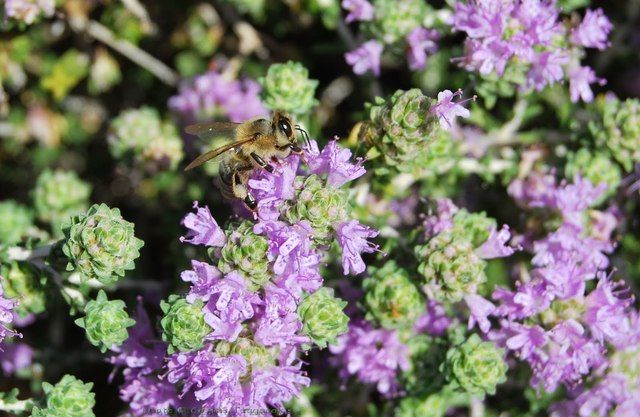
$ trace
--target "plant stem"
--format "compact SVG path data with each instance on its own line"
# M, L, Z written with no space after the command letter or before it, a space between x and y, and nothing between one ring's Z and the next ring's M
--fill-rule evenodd
M68 21L72 29L77 32L84 33L105 44L126 57L141 67L147 70L155 76L161 81L170 86L176 86L178 81L179 77L172 69L159 60L130 42L116 37L110 29L98 22L81 17L75 16L69 16Z

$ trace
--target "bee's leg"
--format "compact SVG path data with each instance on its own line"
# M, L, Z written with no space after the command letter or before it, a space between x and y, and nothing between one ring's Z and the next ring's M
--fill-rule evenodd
M289 147L293 153L298 154L302 154L303 152L301 148L295 144L294 145L293 143L289 145Z
M252 152L250 155L259 166L264 169L271 173L274 171L274 167L270 164L268 163L261 157L256 153Z
M231 184L233 195L237 198L242 199L249 209L253 211L257 208L257 203L255 199L248 191L246 184L250 170L246 171L236 171L232 178L232 186Z

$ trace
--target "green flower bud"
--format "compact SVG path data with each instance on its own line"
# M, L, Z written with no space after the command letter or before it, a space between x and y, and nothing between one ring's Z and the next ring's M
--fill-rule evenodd
M603 98L596 103L596 107L601 119L591 123L589 127L596 140L597 145L607 149L611 152L611 156L616 160L624 167L625 171L631 171L634 164L640 162L640 100L636 99L629 99L622 101L615 99Z
M410 354L410 367L402 374L401 378L403 386L410 395L417 396L422 396L434 393L440 391L445 383L444 376L439 369L440 364L445 360L448 345L443 339L437 338L433 338L425 334L419 334L411 337L407 342Z
M423 289L429 297L442 301L458 302L467 294L476 293L478 286L486 281L486 276L484 270L486 263L474 251L474 247L465 239L456 238L453 233L440 233L424 245L417 246L415 250L420 263L417 270L425 279Z
M421 26L427 14L428 10L426 3L422 0L375 0L373 4L375 9L374 19L363 24L363 29L378 40L387 44L392 44L404 40L409 33L417 27Z
M12 200L7 200L0 203L0 245L11 245L20 241L22 237L27 235L29 231L33 226L33 215L27 207L19 204Z
M469 241L474 248L476 248L480 246L489 238L491 229L495 229L497 225L495 219L487 217L485 212L477 212L471 213L464 209L460 209L454 216L453 220L454 226L451 233L457 239L465 239Z
M247 374L251 374L252 370L275 364L275 356L267 348L260 344L249 338L239 337L236 341L232 342L222 341L218 342L215 349L217 354L221 356L238 355L244 357L248 365L247 370Z
M56 101L60 101L65 98L68 94L82 79L86 77L88 71L89 57L75 49L69 49L58 57L52 65L48 67L49 71L45 75L40 78L40 86L45 90L51 93Z
M505 381L508 367L503 358L503 350L498 348L491 342L483 342L478 335L472 334L465 342L458 346L449 349L441 369L452 387L475 395L494 394L497 385Z
M87 183L83 181L74 172L54 171L46 170L37 179L33 193L34 205L39 220L52 224L54 231L58 232L62 223L67 221L72 216L77 215L85 211L88 206L88 202L91 191L91 186Z
M399 268L395 261L389 261L381 268L369 267L369 277L362 283L365 293L364 302L367 308L367 319L377 321L383 328L410 328L415 321L425 310L425 302L418 287L411 281L406 270Z
M317 345L322 348L326 347L328 343L334 343L337 337L347 332L349 319L343 310L347 302L334 296L333 288L323 287L315 292L303 298L298 307L297 312L303 324L302 331Z
M90 70L88 84L89 91L93 94L99 94L108 91L110 88L119 83L122 77L119 65L116 59L111 56L105 48L100 48L96 50L95 57Z
M412 89L407 91L397 90L389 99L376 98L375 103L365 106L369 113L369 119L362 128L359 134L362 140L375 146L377 152L383 155L387 164L413 170L418 164L413 163L417 160L421 161L429 158L430 146L435 139L440 129L436 118L429 114L429 110L436 101L422 94L420 89ZM447 142L440 142L440 147Z
M65 375L58 383L54 385L44 382L42 386L46 397L46 407L42 408L34 407L32 416L61 417L94 417L93 408L95 404L95 395L91 390L94 383L86 383L70 375Z
M13 263L3 265L0 269L0 276L4 277L2 284L5 294L9 298L19 299L19 303L15 310L20 316L25 316L30 313L37 314L45 311L47 294L46 281L46 277L34 266L25 262L11 262Z
M292 113L296 115L302 115L308 112L319 103L314 97L318 82L317 80L309 79L309 74L307 69L301 64L297 62L289 61L287 63L281 64L274 64L270 66L265 77L261 77L259 81L263 89L261 94L263 103L268 109L275 110L281 110Z
M112 121L108 138L109 149L113 157L119 159L131 157L136 162L142 164L144 168L152 171L166 169L175 169L183 157L182 142L174 125L169 122L162 121L156 109L149 107L140 107L142 108L125 110Z
M69 222L63 228L65 239L61 250L68 259L67 270L81 272L83 281L94 278L106 285L116 282L119 278L124 276L126 270L134 269L134 260L139 257L139 250L145 243L134 236L134 224L124 220L117 208L112 209L104 204L95 204L84 214L72 217Z
M292 224L302 220L308 221L314 230L314 238L321 240L327 240L332 233L334 225L348 218L349 207L348 202L347 193L344 189L327 186L317 175L311 175L306 178L302 184L297 183L297 198L294 205L285 212L285 216Z
M129 317L125 309L125 303L121 300L116 300L108 301L107 297L104 291L100 290L97 296L96 300L89 301L85 307L85 317L76 320L75 323L79 326L85 329L88 340L95 346L99 347L102 353L114 346L120 346L128 337L128 333L127 328L135 324L135 320Z
M203 304L202 300L197 300L193 303L189 303L186 299L175 295L170 295L167 301L162 301L161 306L164 316L161 320L161 325L163 329L162 339L169 343L168 352L172 353L176 351L189 351L198 349L203 346L204 339L212 330L208 324L204 321L204 313L202 312Z
M570 153L567 157L567 163L565 167L565 177L571 179L579 175L587 179L596 186L604 182L607 186L606 192L599 198L599 203L616 193L617 188L620 183L622 174L619 166L610 159L607 153L598 151L591 151L585 148L582 148L576 152Z
M253 223L249 221L243 221L235 227L229 227L226 232L227 238L227 244L221 249L218 263L218 267L222 272L226 274L235 270L242 273L249 289L254 291L262 287L270 278L272 274L270 270L269 263L267 255L269 248L268 240L264 237L253 232Z

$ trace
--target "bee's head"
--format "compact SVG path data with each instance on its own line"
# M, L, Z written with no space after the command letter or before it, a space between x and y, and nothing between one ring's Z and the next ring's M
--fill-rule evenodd
M279 146L290 146L293 151L297 153L301 152L301 150L295 143L297 139L294 133L294 129L301 132L306 143L308 144L309 140L308 135L301 127L295 124L291 116L281 111L276 111L273 115L272 125L276 134L277 141Z

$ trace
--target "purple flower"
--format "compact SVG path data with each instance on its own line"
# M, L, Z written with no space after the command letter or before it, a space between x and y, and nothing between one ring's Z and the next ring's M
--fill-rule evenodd
M590 370L606 364L606 360L603 354L603 348L598 344L590 340L585 334L584 327L574 320L568 320L557 325L549 331L550 341L547 347L548 351L548 360L533 367L534 374L532 384L542 383L547 392L552 392L562 383L572 385L578 383L584 375L588 374Z
M313 292L322 285L322 277L319 273L318 267L321 260L320 254L312 243L313 229L304 221L297 224L290 226L282 222L262 222L257 224L254 230L258 233L265 233L269 240L270 254L270 260L274 261L273 266L274 273L279 276L275 282L287 289L298 298L304 291Z
M189 282L191 286L186 298L189 303L193 303L197 299L201 299L206 302L210 298L213 285L222 278L222 272L216 267L196 260L192 260L192 270L183 271L181 274L181 279L186 282Z
M473 294L468 294L464 299L471 313L468 322L468 329L472 329L475 325L477 323L482 332L487 333L489 330L491 325L487 317L494 312L496 308L494 304L479 295Z
M147 375L162 367L166 350L166 343L158 339L154 333L149 317L143 306L142 297L138 297L135 325L128 330L129 336L125 342L120 346L112 348L116 354L109 358L109 362L117 367L120 366L125 367L130 376L134 374Z
M297 300L287 289L279 287L273 284L267 284L264 289L264 301L262 310L259 315L255 332L254 337L256 341L266 346L281 345L298 345L308 341L307 337L297 334L303 326L297 314Z
M300 372L301 363L296 365L280 366L272 366L259 369L253 372L251 381L249 401L247 405L254 409L269 412L272 406L281 414L287 413L283 405L301 393L302 388L310 385L311 380Z
M541 348L548 343L548 337L545 331L542 327L535 325L525 325L515 322L509 322L504 319L501 323L501 329L490 334L490 339L503 339L503 345L509 349L516 352L520 359L529 361L532 363L539 363L547 358L546 354L542 353Z
M511 234L507 225L503 225L502 229L498 232L495 228L491 229L489 238L478 248L477 247L476 252L482 259L490 259L502 257L508 257L521 248L515 248L505 245L511 237Z
M418 333L427 333L436 336L442 336L451 325L453 323L453 319L448 316L443 306L435 300L428 300L425 313L420 316L415 322L413 330Z
M438 32L433 29L429 30L422 27L416 27L407 37L407 57L410 70L418 70L422 69L426 66L427 56L436 52L438 48L436 41L439 40L440 36Z
M349 13L344 20L348 23L355 21L368 21L373 19L375 10L372 4L365 0L342 0L341 4L344 9L349 11Z
M380 73L380 61L383 48L382 44L374 40L370 40L363 44L361 46L354 50L345 54L345 58L347 63L352 66L355 74L361 75L370 70L377 77Z
M182 221L182 224L189 229L186 236L180 237L180 241L189 243L195 245L202 245L214 247L223 247L226 243L226 237L222 229L218 225L207 206L200 208L196 200L192 207L196 209L196 213L190 213L186 215Z
M461 61L465 69L472 71L477 71L485 75L489 74L495 71L497 75L502 75L510 58L514 53L513 47L509 43L500 41L488 43L483 43L469 38L465 43L466 51L466 55Z
M609 47L608 36L613 27L611 22L604 13L602 9L599 8L595 10L588 9L580 25L571 32L571 41L579 45L603 50Z
M571 101L575 103L581 99L585 102L592 102L594 97L593 93L590 86L591 84L596 83L602 85L606 84L606 80L597 77L594 70L590 67L586 66L577 66L569 69L569 77Z
M339 337L336 345L330 346L330 351L337 356L335 360L340 369L340 375L345 379L354 374L362 383L376 384L378 391L385 396L394 396L398 388L396 376L399 371L407 370L409 366L409 351L407 346L401 343L395 330L381 329L372 329L368 322L351 323L348 333Z
M192 82L183 83L180 87L178 95L171 97L168 102L168 108L182 116L185 121L190 122L209 119L222 114L226 115L231 121L240 122L254 117L266 115L267 113L259 98L261 86L254 80L249 79L243 80L230 80L226 74L214 71L210 71L194 78Z
M585 306L584 321L589 327L594 338L602 343L605 339L615 345L623 345L630 336L632 332L631 323L627 314L627 309L633 302L633 297L629 295L629 289L624 287L624 283L611 281L611 279L603 273L599 273L599 279L597 287L585 298Z
M12 299L8 299L3 296L4 292L3 285L4 278L0 275L0 343L7 337L12 337L16 336L21 337L21 335L8 327L12 323L14 319L14 315L13 310L18 304L16 300Z
M128 404L132 413L136 417L152 417L153 412L149 410L176 408L180 407L182 404L176 392L175 386L165 381L159 380L156 376L150 375L136 375L131 378L127 378L125 374L125 381L120 390L120 398Z
M477 39L485 38L492 39L500 39L506 27L506 19L514 9L515 5L511 2L504 2L492 0L481 1L465 2L460 1L455 3L453 19L452 23L454 30L467 32L467 34L470 38Z
M244 279L242 275L234 271L228 274L222 279L218 279L211 287L209 300L203 309L206 323L213 327L213 332L206 338L212 340L226 340L232 342L236 340L243 328L242 322L253 317L254 313L253 305L261 303L258 295L247 290Z
M247 364L245 359L239 355L233 355L226 357L216 357L214 353L206 351L200 351L194 359L190 375L185 384L194 384L199 388L194 391L196 399L203 401L206 406L224 409L233 409L242 404L243 394L240 379L247 371Z
M9 376L21 370L31 366L34 352L30 346L24 343L17 342L8 344L4 343L0 343L0 366L2 369L5 376Z
M319 175L327 174L327 184L335 187L339 187L349 181L351 181L365 174L366 171L363 166L363 158L356 158L355 163L351 163L352 152L346 148L341 148L337 143L337 139L333 139L327 144L320 153L314 155L310 153L307 157L307 163L312 173ZM312 146L316 143L313 140Z
M366 267L361 256L362 253L372 253L378 250L378 246L366 240L372 238L378 235L378 231L361 224L356 220L351 220L340 224L335 228L338 241L342 249L342 258L343 272L345 275L352 273L356 275L362 273Z
M564 77L564 71L563 66L568 63L568 57L564 52L558 51L554 51L550 52L543 52L536 55L532 62L531 68L527 74L527 83L528 87L533 88L538 91L540 91L548 85L561 81Z
M274 221L278 219L280 214L280 209L284 201L294 199L295 193L294 182L299 165L300 157L293 155L274 165L274 172L270 173L266 170L255 170L253 175L248 184L252 194L257 201L257 210L259 219L263 221Z
M423 224L425 231L425 238L429 239L434 236L453 227L453 217L459 210L457 206L449 199L445 198L439 198L435 200L436 202L436 213L425 217Z
M622 375L616 374L609 374L593 387L580 394L575 400L578 407L578 414L580 417L603 416L607 416L609 411L613 409L616 405L620 404L632 396L627 389L627 378ZM639 410L635 409L636 415Z
M453 102L454 97L462 96L462 90L458 90L454 93L449 90L445 90L438 93L438 102L430 108L429 112L439 118L441 127L447 130L451 128L454 121L457 116L468 118L470 114L469 110L465 108L460 104L464 102Z

